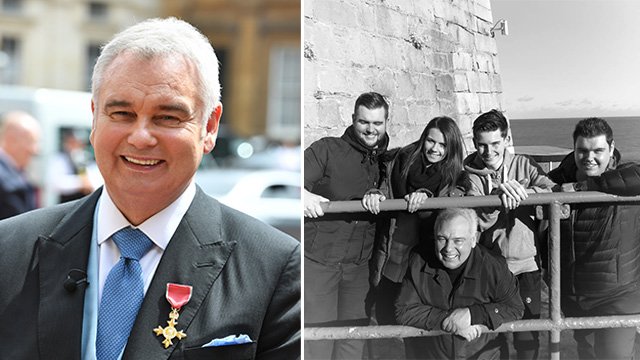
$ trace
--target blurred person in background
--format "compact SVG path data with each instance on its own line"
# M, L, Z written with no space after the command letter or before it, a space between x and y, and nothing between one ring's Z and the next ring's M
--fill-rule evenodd
M35 209L37 205L37 191L35 187L28 179L25 173L27 167L34 156L38 153L41 128L37 120L27 113L20 111L13 111L4 114L0 120L0 219L4 219Z
M93 113L91 142L106 185L82 199L0 221L0 316L12 325L0 327L0 357L8 359L57 359L80 360L229 358L234 359L300 359L300 244L296 240L251 217L223 205L206 195L193 179L202 158L214 148L222 110L218 60L208 39L190 24L175 18L145 20L122 31L103 47L93 71L91 108Z
M81 136L72 130L69 130L63 133L62 142L62 151L56 155L50 168L48 178L54 190L58 195L58 202L62 203L78 199L92 192L95 188L90 178L88 171L90 164L90 159L86 144L83 140Z

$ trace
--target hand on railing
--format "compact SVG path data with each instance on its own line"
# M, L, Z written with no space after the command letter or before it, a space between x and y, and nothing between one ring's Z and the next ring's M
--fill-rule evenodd
M314 194L310 192L305 189L303 194L304 204L304 216L307 217L316 218L324 215L324 211L322 207L321 203L328 203L329 200L321 196Z
M373 189L368 191L363 197L361 201L363 207L368 211L374 214L378 214L380 211L380 203L386 199L386 197L381 191L377 189Z
M421 191L418 191L405 195L404 199L408 202L408 209L407 207L408 212L413 213L418 210L421 205L425 202L428 197L429 199L429 193Z
M456 332L456 335L458 335L464 338L468 341L472 341L478 338L482 335L483 331L487 331L488 329L486 326L482 325L472 325L468 327L467 328L460 331Z
M502 204L507 211L516 209L520 204L520 202L527 198L528 194L526 188L516 180L512 179L499 185L498 191L497 193L501 200Z

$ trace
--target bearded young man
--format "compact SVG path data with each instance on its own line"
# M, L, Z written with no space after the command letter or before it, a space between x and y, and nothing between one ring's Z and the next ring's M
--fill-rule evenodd
M640 222L640 206L631 204L612 205L596 204L572 204L570 218L561 222L561 260L562 310L567 317L622 315L640 313ZM621 155L615 148L612 129L603 118L587 118L577 123L573 135L574 151L565 158L558 167L549 173L549 177L558 184L557 190L566 192L579 191L599 191L615 195L632 196L640 194L640 166L631 163L620 164ZM580 358L621 359L633 359L636 328L615 328L613 329L575 330L574 336L578 344L578 354Z
M311 144L304 152L304 210L305 222L304 226L305 302L305 325L310 326L325 326L368 325L368 320L365 308L365 299L369 291L369 261L372 255L376 226L375 218L370 214L353 214L348 217L341 215L324 214L321 203L331 201L363 199L365 194L380 187L384 174L381 157L386 151L389 140L386 130L389 106L383 96L373 91L359 96L355 103L352 123L341 137L325 137ZM364 340L338 341L314 341L305 343L305 359L356 359L362 357ZM363 206L374 214L379 210L380 192L373 206L369 200L363 200Z

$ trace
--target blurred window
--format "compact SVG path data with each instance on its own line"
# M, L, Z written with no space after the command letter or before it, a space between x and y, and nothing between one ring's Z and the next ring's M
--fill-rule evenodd
M5 84L18 84L20 80L21 76L22 59L21 52L21 42L17 37L7 36L3 36L0 39L0 83Z
M23 2L22 0L0 0L2 7L1 6L2 11L6 12L10 12L14 13L19 12L22 10Z
M103 20L107 19L108 13L108 7L106 3L102 2L95 1L91 1L88 3L89 9L89 17L93 20Z
M300 91L301 73L300 50L298 47L290 46L276 46L271 49L270 59L269 80L269 94L268 109L267 132L271 138L283 141L299 141L300 133L300 112L301 106Z
M85 87L89 92L91 89L91 80L93 69L97 59L100 54L100 44L88 44L86 51L85 76Z
M261 198L279 198L296 199L300 199L300 187L293 186L287 185L273 185L266 188L261 195Z

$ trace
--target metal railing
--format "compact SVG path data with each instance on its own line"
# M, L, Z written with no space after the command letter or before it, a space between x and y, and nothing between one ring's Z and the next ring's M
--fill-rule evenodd
M536 206L536 218L549 220L549 273L550 277L549 288L549 305L550 319L521 320L505 323L498 328L487 332L550 331L549 346L550 359L556 360L560 359L560 335L562 330L634 327L640 327L640 315L601 316L595 317L563 318L561 313L560 298L560 220L568 218L570 211L570 204L587 203L618 204L640 204L640 196L626 197L611 195L598 192L579 192L575 193L553 193L531 194L519 206ZM308 327L304 329L304 340L372 339L435 336L446 334L442 331L432 331L406 326L387 326L321 327ZM439 209L453 207L500 207L501 203L498 195L487 196L448 198L430 198L419 209ZM333 201L322 205L325 213L352 213L365 211L359 201ZM402 199L384 200L380 205L381 211L406 211L407 203Z

